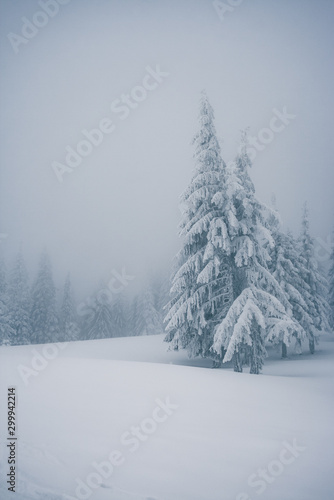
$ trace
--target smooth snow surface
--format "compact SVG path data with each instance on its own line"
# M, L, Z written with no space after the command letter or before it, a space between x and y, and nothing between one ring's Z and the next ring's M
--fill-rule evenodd
M108 461L110 453L118 449L124 461L85 496L93 500L290 500L332 500L334 496L334 435L333 414L334 336L324 336L315 355L291 355L288 361L280 361L278 352L272 351L260 376L234 373L229 365L213 371L208 360L188 360L185 352L166 352L168 346L161 335L70 343L64 349L54 348L45 367L29 377L26 386L17 370L19 366L32 367L34 348L41 354L45 346L1 347L1 477L0 498L8 500L76 499L76 495L77 477L86 482L88 475L96 472L93 464ZM15 384L18 398L17 411L18 438L17 451L17 490L15 494L7 491L5 475L8 471L6 441L6 412L7 388ZM135 437L129 445L130 428L141 425L147 430L142 441ZM156 407L167 398L174 407L168 414ZM295 455L281 451L295 440L299 448ZM258 470L269 468L269 483L258 477ZM283 465L276 462L283 455L289 463ZM128 444L121 443L122 435L127 432ZM159 423L152 421L152 415L159 415ZM252 474L253 487L247 482Z

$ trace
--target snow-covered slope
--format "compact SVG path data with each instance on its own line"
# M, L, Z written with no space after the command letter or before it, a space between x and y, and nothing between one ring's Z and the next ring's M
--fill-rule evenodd
M234 373L229 366L218 370L209 369L210 363L205 360L187 360L185 352L167 352L161 336L153 336L71 343L64 348L39 346L0 347L1 379L1 498L19 500L89 498L99 500L217 500L332 500L334 488L332 466L334 462L333 398L334 336L325 336L315 355L291 356L288 361L280 361L277 353L273 352L260 376ZM15 384L18 398L17 411L18 438L17 447L17 494L9 493L5 483L8 470L6 443L6 412L7 388ZM23 367L33 369L35 374L25 372ZM37 359L36 352L44 356Z

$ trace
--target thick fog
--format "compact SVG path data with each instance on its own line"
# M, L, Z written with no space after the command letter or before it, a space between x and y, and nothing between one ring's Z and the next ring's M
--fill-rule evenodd
M250 126L250 136L260 140L251 174L260 201L270 204L273 193L285 227L298 233L303 202L309 201L312 234L321 242L330 242L334 210L333 191L334 177L332 143L334 119L333 108L333 27L334 3L330 0L250 0L224 2L230 8L224 13L210 0L75 0L58 2L59 11L40 16L42 0L1 0L1 246L5 259L10 263L21 243L32 275L44 245L51 255L57 286L61 285L67 271L71 271L74 287L79 295L88 293L110 271L124 268L140 282L148 272L167 268L178 250L179 197L191 178L193 166L191 140L197 129L198 104L201 90L205 88L215 112L217 132L222 144L222 155L226 162L234 158L242 128ZM97 145L81 149L87 156L71 160L80 164L59 174L59 164L65 165L67 151L75 150L88 132L100 126L104 132L93 137ZM25 19L41 25L35 33ZM284 121L275 120L282 113Z

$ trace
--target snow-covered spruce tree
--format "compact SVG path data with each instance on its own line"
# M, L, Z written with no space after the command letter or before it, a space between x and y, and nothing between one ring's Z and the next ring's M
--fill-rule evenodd
M291 312L286 295L268 269L270 258L269 252L274 246L272 231L278 223L274 212L256 199L254 186L247 171L252 164L247 153L247 134L243 131L241 145L236 160L228 167L223 191L214 196L213 201L221 209L225 226L223 246L230 258L234 300L225 317L216 329L213 348L218 353L225 351L224 362L234 359L234 371L242 371L242 362L241 355L246 351L250 360L250 373L256 374L260 373L266 354L265 344L266 340L274 341L278 338L288 344L295 330L300 330L300 326L291 318Z
M220 216L220 211L212 201L215 194L221 189L225 167L223 162L214 124L214 113L205 93L201 96L199 116L200 128L193 141L195 148L195 171L190 184L181 197L183 212L180 228L180 234L183 238L183 246L177 257L177 270L173 277L171 292L172 298L167 308L168 312L165 319L167 332L166 341L171 342L172 349L186 348L190 357L201 355L213 358L222 357L221 352L217 355L210 350L212 344L215 325L224 317L231 301L231 290L228 258L223 249L225 226Z
M12 327L12 323L10 307L10 300L8 291L8 287L6 275L6 271L4 262L0 259L0 345L10 345L13 343L13 339L15 339L15 332Z
M158 313L160 318L160 322L162 326L165 315L165 307L168 303L170 299L169 293L171 286L170 278L171 270L168 272L163 272L153 276L150 279L150 285L154 298L154 308Z
M32 332L31 337L33 343L46 343L57 342L59 339L59 320L56 309L56 289L53 280L51 263L47 252L43 251L40 261L37 276L32 288L31 297L31 311L30 315Z
M11 343L15 345L24 344L29 344L31 341L31 333L30 310L31 305L30 300L30 292L28 279L28 275L21 250L20 250L18 254L13 268L11 271L9 279L9 294L11 318L11 325L14 331L14 335Z
M315 345L318 343L320 331L329 330L328 316L330 312L327 300L328 292L328 284L326 280L318 270L318 264L314 255L314 241L310 233L309 214L307 204L305 203L303 211L301 236L299 240L301 252L305 260L305 271L303 275L304 285L305 289L310 292L305 295L305 299L308 313L312 320L312 322L306 330L309 342L309 348L312 355L315 351Z
M123 331L122 336L134 336L133 323L133 300L126 294L124 294L121 298L122 305L123 319Z
M140 295L139 304L140 304L139 311L141 318L140 322L141 330L138 334L141 335L154 335L163 333L163 326L162 319L158 310L156 306L156 298L150 282L144 289Z
M126 332L127 328L125 300L124 295L121 293L115 294L115 295L111 304L113 323L113 337L121 337L126 336Z
M328 281L329 285L328 290L328 300L330 308L330 325L333 330L334 328L334 244L331 252L330 261L329 277Z
M95 297L93 302L90 306L90 314L86 317L84 326L85 334L85 338L90 340L95 339L111 338L115 336L115 330L112 312L112 308L108 297L105 297L101 294L97 294L97 297Z
M156 289L153 287L151 282L143 288L134 298L131 304L131 308L129 326L132 336L154 335L163 333L163 324L160 311L157 309L159 296L158 298L155 293Z
M63 298L61 306L60 315L60 340L65 341L72 341L79 340L80 332L76 315L76 310L73 295L70 274L68 274L65 281L63 294Z
M129 335L132 336L138 336L143 329L143 320L140 313L140 303L139 294L137 294L133 299L130 306L129 323L129 329L130 327Z
M298 246L291 233L285 234L278 229L274 235L275 241L275 245L271 253L270 270L284 292L291 307L293 317L299 324L303 330L298 329L292 334L296 341L296 349L301 353L301 343L305 336L306 331L313 328L313 322L308 312L307 302L310 292L310 288L303 279L306 272L306 261L300 253ZM282 338L281 342L282 346L282 358L287 358L287 345Z

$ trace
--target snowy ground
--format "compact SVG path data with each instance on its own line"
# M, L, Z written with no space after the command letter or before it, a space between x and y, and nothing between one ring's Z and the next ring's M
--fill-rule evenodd
M213 371L206 360L188 360L184 352L167 352L161 336L154 336L71 343L63 349L55 348L47 352L43 346L35 346L37 351L55 359L37 362L32 346L0 347L1 379L1 480L0 495L2 499L26 500L90 498L94 500L291 500L332 500L334 496L334 436L333 413L334 336L324 336L315 355L292 356L286 361L281 361L277 352L272 352L262 375L236 374L228 367ZM18 397L17 414L18 436L16 494L8 492L4 478L8 471L6 444L6 410L7 388L15 384ZM35 369L35 375L26 376L26 385L17 369L23 365ZM91 485L76 492L78 477L86 484L91 479ZM108 462L102 474L97 472L94 463ZM130 436L134 426L142 426L138 437ZM265 478L258 477L260 468L265 469ZM163 406L169 399L171 405L169 409ZM288 452L289 445L296 446Z

